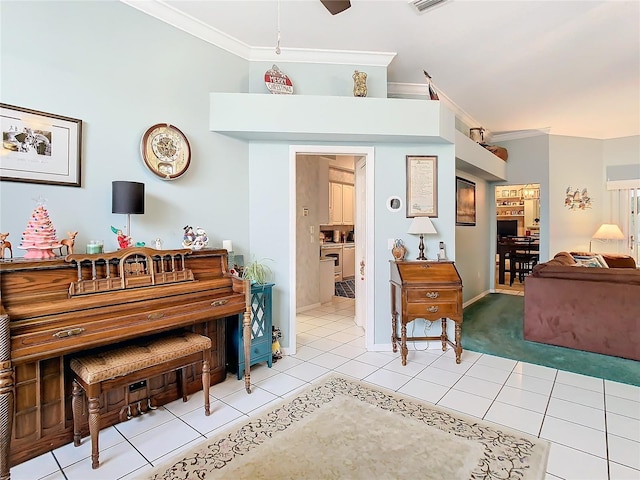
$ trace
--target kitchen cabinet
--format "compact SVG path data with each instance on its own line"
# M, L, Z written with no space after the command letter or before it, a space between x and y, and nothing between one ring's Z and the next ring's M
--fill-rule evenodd
M329 220L331 225L353 225L354 221L354 185L345 184L334 182L329 182Z
M343 264L342 269L342 273L343 279L347 279L355 277L355 244L344 244L343 247L342 260Z

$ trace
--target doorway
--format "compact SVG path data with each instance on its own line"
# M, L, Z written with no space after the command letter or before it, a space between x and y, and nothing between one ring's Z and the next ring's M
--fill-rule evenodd
M297 349L296 332L296 318L301 308L307 308L308 298L302 299L299 306L298 295L303 296L297 288L307 282L315 282L319 276L319 268L314 267L322 256L321 246L328 231L324 228L330 226L332 222L327 222L321 228L321 223L307 225L305 215L312 215L313 209L302 203L311 201L306 199L302 202L300 189L305 189L305 182L301 181L297 166L298 156L320 160L340 156L351 156L355 165L361 165L352 172L353 180L352 192L355 215L351 228L348 222L331 229L331 239L336 238L352 244L353 250L347 253L353 254L353 277L355 292L356 323L365 329L367 346L373 343L373 318L371 306L367 311L366 306L373 297L373 269L367 269L366 274L361 274L360 265L373 265L373 252L365 245L372 244L370 238L373 234L373 168L367 169L367 162L370 166L373 161L373 147L364 147L290 146L291 197L290 226L290 262L291 267L289 335L288 348L284 349L286 354L295 354ZM327 185L326 191L329 192L328 178L315 178L315 184ZM303 249L311 253L302 258L298 255ZM319 302L308 308L321 307ZM344 267L344 253L340 270ZM359 219L357 228L355 216Z
M540 185L531 183L521 184L500 185L495 187L496 211L496 227L495 290L518 292L524 292L524 280L538 261L539 257L540 227Z

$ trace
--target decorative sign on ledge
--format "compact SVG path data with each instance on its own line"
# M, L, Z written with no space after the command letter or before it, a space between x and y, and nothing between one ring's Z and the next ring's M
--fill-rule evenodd
M69 295L72 296L113 291L172 283L194 281L194 276L191 270L185 268L184 256L191 253L191 249L169 250L157 250L149 248L133 247L114 252L93 254L72 254L65 257L65 262L77 262L78 280L70 284Z

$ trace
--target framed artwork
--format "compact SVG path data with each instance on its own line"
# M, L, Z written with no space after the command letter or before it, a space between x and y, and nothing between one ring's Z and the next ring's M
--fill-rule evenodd
M460 177L456 177L456 225L463 226L476 226L476 197L475 192L476 190L475 183Z
M423 216L430 217L438 217L437 198L437 156L411 156L407 155L406 158L406 214L407 218L419 217Z
M0 180L66 186L81 187L81 181L82 120L52 114L0 103L0 123L3 140L0 158Z

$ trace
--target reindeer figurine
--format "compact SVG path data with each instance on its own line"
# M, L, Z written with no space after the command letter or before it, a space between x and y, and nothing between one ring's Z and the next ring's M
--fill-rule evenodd
M4 259L5 249L8 249L10 254L10 258L13 258L12 250L12 246L10 242L5 239L9 236L9 233L0 233L0 258Z
M67 248L67 254L73 254L73 250L75 239L78 233L77 231L75 232L71 232L67 231L68 238L61 240L60 252L62 255L62 249L65 245Z

